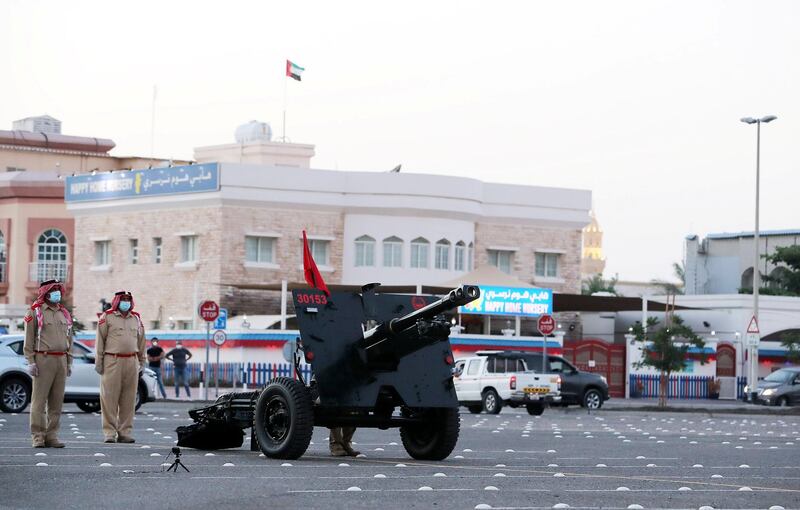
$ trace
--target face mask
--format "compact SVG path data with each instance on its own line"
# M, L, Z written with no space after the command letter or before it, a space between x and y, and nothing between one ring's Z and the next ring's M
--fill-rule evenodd
M59 303L61 299L61 292L59 291L52 291L49 295L49 301L52 303Z
M121 301L118 307L120 311L125 312L129 311L131 307L131 303L127 301Z

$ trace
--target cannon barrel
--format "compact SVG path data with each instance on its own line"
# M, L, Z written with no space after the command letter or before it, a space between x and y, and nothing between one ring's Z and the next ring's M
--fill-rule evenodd
M368 349L380 343L384 340L413 326L420 320L429 320L442 313L467 304L478 298L480 294L480 287L473 285L462 285L464 286L449 291L447 295L440 299L408 314L383 323L365 332L361 345Z

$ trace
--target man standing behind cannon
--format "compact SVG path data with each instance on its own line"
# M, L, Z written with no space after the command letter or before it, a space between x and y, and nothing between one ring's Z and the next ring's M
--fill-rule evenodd
M136 392L138 391L138 376L144 366L146 345L143 325L139 314L133 311L134 304L131 292L121 291L116 293L110 309L103 314L99 320L96 339L96 370L101 376L101 400L103 433L106 443L135 443L132 434Z
M47 447L60 448L66 446L57 439L64 396L66 379L71 374L72 356L72 319L65 307L60 304L65 289L59 280L51 280L41 283L37 298L24 317L25 340L23 350L33 380L30 422L33 448Z

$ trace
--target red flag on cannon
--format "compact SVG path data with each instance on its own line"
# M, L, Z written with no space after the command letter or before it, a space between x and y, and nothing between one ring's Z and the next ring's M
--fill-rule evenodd
M329 297L330 293L317 267L310 250L305 230L303 230L303 259L304 275L307 282L311 287L321 290Z

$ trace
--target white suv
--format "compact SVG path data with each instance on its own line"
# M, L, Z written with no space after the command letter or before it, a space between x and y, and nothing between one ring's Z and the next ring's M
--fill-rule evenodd
M23 354L24 337L20 335L5 335L0 338L0 408L3 412L20 413L28 406L31 397L32 379L28 372L28 366ZM72 349L73 359L72 374L66 382L64 403L75 403L86 412L94 412L100 410L100 376L96 373L94 365L95 353L92 349L75 340ZM156 376L152 370L146 368L140 377L136 400L136 410L145 402L156 400Z

